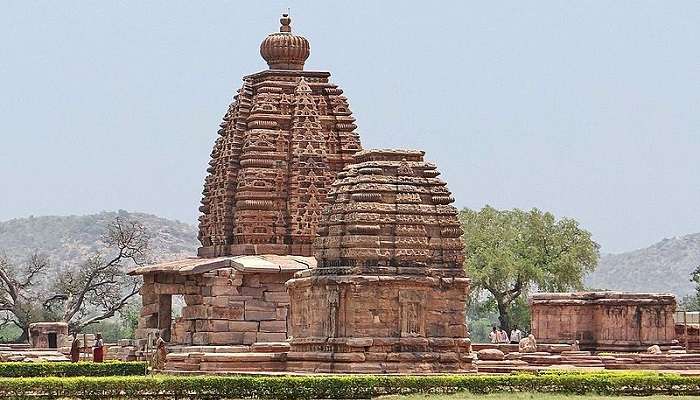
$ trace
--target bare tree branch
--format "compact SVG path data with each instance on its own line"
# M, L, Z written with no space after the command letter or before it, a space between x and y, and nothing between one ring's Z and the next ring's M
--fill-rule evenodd
M148 262L149 248L149 236L144 226L136 221L129 221L117 217L108 227L103 239L112 252L108 257L96 254L87 259L78 270L66 270L54 286L55 295L47 301L46 306L50 307L59 302L63 308L62 320L68 323L75 330L79 330L88 325L111 317L128 303L131 298L139 292L141 282L125 275L125 268L130 265L142 265Z

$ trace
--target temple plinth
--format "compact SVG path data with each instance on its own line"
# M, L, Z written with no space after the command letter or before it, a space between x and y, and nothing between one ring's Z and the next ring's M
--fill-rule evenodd
M288 322L291 339L291 350L287 356L288 370L317 372L420 373L474 370L466 324L466 300L469 284L464 272L462 233L451 195L435 166L423 160L423 152L404 150L367 150L355 154L354 163L345 167L329 192L329 203L320 222L315 247L317 267L297 273L287 284L291 306Z
M547 343L572 343L579 340L580 349L595 351L626 351L631 352L644 351L650 346L656 345L666 348L677 345L674 318L676 307L676 300L673 294L609 292L576 292L572 293L535 293L529 299L532 314L531 331L540 340Z

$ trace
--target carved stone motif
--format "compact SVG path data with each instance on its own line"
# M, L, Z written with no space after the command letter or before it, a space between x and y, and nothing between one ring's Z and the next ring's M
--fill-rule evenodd
M349 162L352 154L361 149L354 118L341 89L329 82L330 72L303 71L303 66L310 53L308 40L291 32L291 20L286 14L282 16L280 32L271 34L261 44L260 52L271 69L243 77L243 83L223 119L211 156L204 185L199 228L200 256L211 257L226 255L285 254L311 256L313 240L330 185L339 171Z
M546 343L569 343L578 339L580 349L598 351L643 351L651 345L671 346L676 343L674 315L676 304L675 297L670 294L607 292L581 292L577 293L539 293L531 296L530 301L532 313L531 324L532 331L539 341Z
M297 274L287 284L290 295L290 320L291 350L287 359L288 370L326 372L372 372L376 373L462 371L474 370L466 328L465 305L469 282L463 270L463 248L457 210L450 203L450 193L433 165L423 160L423 152L406 150L369 150L355 153L353 164L345 167L327 192L330 204L323 210L317 230L319 236L314 243L317 267Z

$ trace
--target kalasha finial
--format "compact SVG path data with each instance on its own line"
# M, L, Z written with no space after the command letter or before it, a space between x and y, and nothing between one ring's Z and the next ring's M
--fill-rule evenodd
M291 28L290 23L291 25L291 19L287 13L283 13L281 18L280 19L281 26L280 27L280 32L287 32L287 33L291 32Z
M265 38L261 44L260 49L261 56L265 59L271 69L294 70L302 70L305 62L310 54L310 48L309 43L306 38L291 33L291 19L288 13L284 13L280 19L280 27L279 32L272 33Z

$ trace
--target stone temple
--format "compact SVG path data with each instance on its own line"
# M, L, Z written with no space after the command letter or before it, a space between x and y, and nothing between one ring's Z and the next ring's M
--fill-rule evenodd
M312 245L331 183L361 146L350 107L342 89L329 81L330 72L304 70L304 64L311 52L308 40L291 32L291 19L283 14L279 31L266 37L260 45L260 53L270 68L246 77L223 118L207 170L201 207L198 257L139 268L130 273L144 276L143 305L137 336L143 338L158 329L168 341L178 345L249 345L255 342L285 340L287 331L286 318L289 300L283 284L296 272L314 265ZM185 302L181 316L171 322L174 295Z
M368 150L355 153L355 161L340 173L329 194L331 205L325 210L316 244L317 267L297 273L294 279L287 282L291 299L290 321L291 351L288 355L288 367L295 371L326 372L363 372L374 373L466 371L473 369L466 323L466 304L469 282L464 273L462 231L451 195L435 166L423 160L423 152L404 150Z
M308 40L291 32L289 16L282 15L280 31L264 38L259 50L270 69L247 76L224 117L211 155L202 197L199 238L201 246L196 257L137 268L130 273L143 276L142 307L137 334L144 342L157 331L171 344L166 369L202 371L275 371L420 372L465 371L473 370L465 316L469 280L464 276L461 232L454 201L434 165L423 160L421 151L395 150L363 151L348 102L339 86L329 82L330 73L303 70L311 49ZM179 316L172 317L175 302L185 303Z
M627 368L630 357L595 356L588 351L641 349L650 344L669 350L675 350L673 319L675 301L666 295L601 293L536 295L531 298L533 333L547 343L521 354L517 344L476 344L480 359L476 361L466 326L466 303L470 280L465 276L462 233L454 201L436 166L424 160L424 152L413 150L362 150L349 103L328 72L303 70L311 48L306 38L291 33L291 19L283 14L279 31L264 38L259 51L270 68L246 77L223 118L211 156L204 185L199 228L200 249L195 257L136 268L130 274L143 276L142 304L134 348L143 349L158 331L169 344L166 371L225 372L429 373L482 371L499 372L564 363L609 368ZM678 354L638 356L634 365L656 366L681 360L693 368L700 364L700 356Z
M549 343L572 343L575 339L579 341L581 349L599 351L642 351L653 345L668 347L677 343L673 316L676 308L675 296L668 294L607 292L580 292L578 293L534 293L529 300L532 312L532 331L539 339Z

